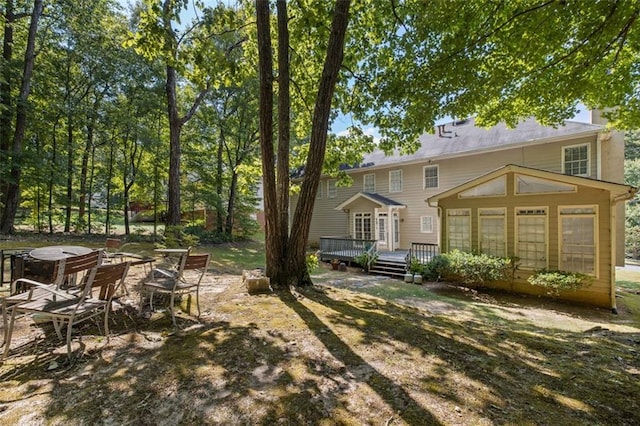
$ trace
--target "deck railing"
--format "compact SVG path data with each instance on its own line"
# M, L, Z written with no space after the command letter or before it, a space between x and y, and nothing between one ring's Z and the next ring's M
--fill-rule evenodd
M355 239L347 237L320 237L320 260L322 261L336 259L343 261L352 261L357 256L365 252L375 253L377 251L376 240Z
M439 247L437 244L429 243L422 243L412 242L411 247L407 255L407 264L414 258L418 259L421 263L425 264L431 260L434 257L439 254Z

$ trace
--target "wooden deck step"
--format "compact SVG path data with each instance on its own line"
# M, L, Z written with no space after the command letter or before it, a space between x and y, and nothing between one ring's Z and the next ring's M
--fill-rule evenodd
M406 265L404 261L388 259L378 259L374 265L373 264L369 271L369 274L376 275L388 276L396 278L403 279L406 269Z

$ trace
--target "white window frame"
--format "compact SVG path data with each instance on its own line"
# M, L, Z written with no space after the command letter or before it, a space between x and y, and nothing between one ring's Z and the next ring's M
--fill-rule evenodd
M389 171L389 193L398 193L403 191L403 173L402 169L395 170ZM397 187L394 186L394 183L397 179Z
M431 215L425 215L420 217L420 225L421 233L433 233L434 231L434 217ZM425 223L425 219L429 219L429 224Z
M352 218L353 216L353 225L354 237L355 239L372 240L375 232L374 224L373 219L373 214L370 212L354 212ZM369 220L369 238L365 238L364 224L365 220ZM362 220L362 231L358 232L356 224L358 219Z
M538 206L534 207L515 207L514 212L515 229L514 238L515 239L514 243L516 256L520 258L520 268L524 270L535 270L548 268L549 248L549 210L548 206ZM533 259L533 265L527 263L527 259L521 256L519 239L521 223L520 218L544 218L544 222L543 226L544 230L544 250L542 250L544 259ZM519 211L528 211L532 213L522 215L518 215ZM525 242L525 244L540 244L535 242ZM544 211L544 214L536 213L536 211Z
M372 174L365 174L363 177L363 192L374 193L376 192L376 186L375 173L370 173ZM368 190L367 178L372 179L372 182L369 182L369 186L373 188L369 189Z
M440 180L439 179L439 165L428 165L423 167L423 189L438 189L439 187ZM435 175L436 185L434 186L427 186L427 180L426 173L427 169L435 169L436 171L436 177ZM432 177L429 178L432 179Z
M576 272L598 277L599 253L599 235L598 231L599 217L598 205L563 205L558 207L558 241L559 269L572 272ZM564 224L563 218L584 218L588 217L593 219L593 241L591 245L593 252L593 271L577 270L565 264L563 260L564 256L564 240L563 236ZM562 213L568 209L592 209L593 213L586 212L582 213ZM582 253L576 253L578 256ZM586 245L581 246L585 247Z
M591 144L587 143L583 143L581 144L568 145L562 147L562 157L561 161L562 167L562 174L568 174L568 171L566 169L566 156L567 150L577 148L586 147L586 173L582 174L576 174L572 176L576 176L589 177L591 174ZM584 161L583 159L578 161Z
M329 179L327 182L327 198L336 198L337 196L337 180L335 179Z
M480 252L493 256L500 257L507 257L507 221L506 208L502 207L496 207L494 208L479 208L478 211L478 248ZM501 253L486 252L483 248L484 243L483 234L483 221L486 219L503 219L502 230L502 242ZM502 214L491 214L491 211L500 211Z
M472 232L471 225L472 227L471 218L471 209L467 208L463 208L461 209L447 209L445 213L447 215L446 220L447 226L446 233L446 237L447 249L450 251L457 248L462 251L471 252L471 240ZM451 217L465 217L468 222L467 224L468 232L466 238L461 238L460 241L466 242L465 247L451 247ZM450 215L450 212L455 212L463 214Z

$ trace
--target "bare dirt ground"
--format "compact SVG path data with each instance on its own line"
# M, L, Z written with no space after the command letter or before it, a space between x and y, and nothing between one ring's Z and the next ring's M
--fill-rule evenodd
M165 311L139 316L136 284L145 276L139 267L127 279L131 294L121 300L122 306L113 314L111 336L108 341L96 326L89 324L75 332L73 362L67 362L65 347L47 325L35 325L28 317L20 320L10 357L0 365L0 424L57 425L150 425L253 424L316 425L351 424L392 425L597 424L640 425L640 330L621 301L621 315L613 316L607 312L529 299L520 299L440 284L417 286L393 302L380 294L407 284L356 274L326 275L315 281L323 284L286 294L248 295L238 275L208 274L201 290L201 319L182 313L174 330Z

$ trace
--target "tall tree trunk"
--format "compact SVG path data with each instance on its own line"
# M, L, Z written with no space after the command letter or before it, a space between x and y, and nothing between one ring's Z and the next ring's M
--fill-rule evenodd
M266 275L270 277L273 284L277 286L286 276L281 256L282 251L278 218L276 188L273 141L273 58L270 34L270 17L269 2L256 0L257 26L257 35L259 59L259 79L260 83L259 100L259 127L260 131L259 138L262 157L263 183L265 218L265 239Z
M170 141L168 191L168 202L167 221L166 225L171 226L175 226L180 224L181 203L180 188L180 163L181 155L180 136L182 128L182 124L178 114L176 90L177 78L176 70L171 66L166 66L166 73L167 74L166 87L169 125L169 137Z
M0 196L5 197L8 186L7 171L3 168L9 164L9 153L11 149L11 140L12 118L13 111L12 107L11 84L13 77L11 64L13 59L13 31L15 18L13 0L6 0L5 4L4 19L3 56L2 79L0 79Z
M224 229L224 214L222 205L223 191L223 163L224 141L224 130L222 124L220 127L220 137L218 143L218 147L216 155L217 166L216 175L216 183L215 181L217 198L216 203L216 231L221 234ZM227 221L228 219L228 210L227 212Z
M47 205L48 213L48 220L49 232L50 234L54 232L53 215L53 190L55 181L54 178L56 174L57 164L57 132L59 117L56 117L56 119L54 122L52 134L52 152L49 175L48 184L48 201Z
M110 235L111 231L111 192L113 175L113 171L115 159L115 141L111 139L109 155L108 173L107 177L106 200L106 209L105 230L105 234Z
M64 232L70 232L71 224L71 217L73 202L73 175L74 169L73 165L74 159L74 139L73 118L71 112L71 108L69 108L69 113L67 117L67 174L66 197L65 219Z
M92 113L87 126L87 134L85 146L82 155L82 161L80 179L80 185L78 207L78 226L87 227L85 219L87 205L87 186L89 158L93 150L95 125L102 94L96 94L93 104Z
M238 173L233 170L229 192L229 198L227 206L227 213L225 227L225 232L229 237L233 237L233 232L235 209L235 203L237 196Z
M300 285L312 284L306 265L306 251L314 204L322 170L326 148L327 134L332 100L343 59L345 38L349 19L350 0L338 0L335 7L325 62L317 94L312 122L310 149L305 167L305 175L295 213L293 217L289 245L289 254L287 264L291 275L289 284Z
M277 164L277 175L278 219L280 247L282 251L278 254L281 259L287 259L289 223L289 193L290 177L289 162L290 140L290 97L289 82L290 78L288 16L286 0L277 0L278 41L278 141Z
M26 128L27 120L27 102L30 91L31 80L35 59L35 40L37 32L38 24L43 8L42 0L34 0L34 7L32 13L24 59L24 66L21 85L16 107L16 125L13 140L13 147L10 177L10 182L7 191L7 197L2 217L0 221L0 233L5 234L15 232L14 226L15 218L19 202L21 170L20 157L22 153L22 146Z

